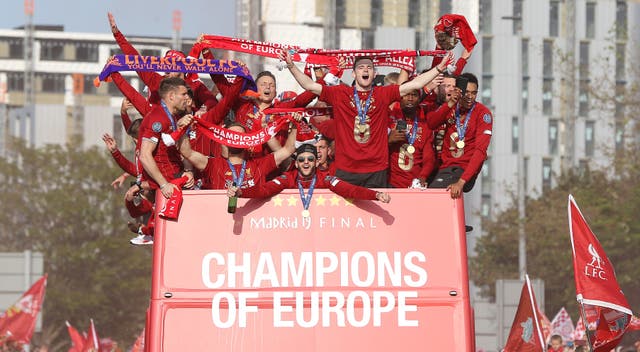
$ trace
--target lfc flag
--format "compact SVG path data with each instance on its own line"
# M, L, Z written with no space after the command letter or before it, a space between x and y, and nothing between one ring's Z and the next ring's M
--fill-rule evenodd
M82 352L85 344L85 337L81 334L67 321L66 320L67 329L72 343L72 347L67 351L69 352Z
M545 351L545 344L541 328L539 322L539 310L531 286L528 275L526 275L517 311L513 321L507 342L503 350L505 352L536 352Z
M0 341L8 340L9 341L14 341L21 344L29 344L34 331L38 314L41 309L46 287L47 276L46 274L33 284L29 290L25 292L18 302L17 302L5 312L0 314Z
M632 331L640 330L640 318L636 317L637 316L632 316L631 321L629 325L627 330Z
M618 345L631 320L632 312L626 298L622 292L616 278L613 266L607 257L601 245L589 227L571 194L568 203L568 212L573 253L574 275L577 299L580 304L587 329L587 338L592 347L594 352L609 351Z

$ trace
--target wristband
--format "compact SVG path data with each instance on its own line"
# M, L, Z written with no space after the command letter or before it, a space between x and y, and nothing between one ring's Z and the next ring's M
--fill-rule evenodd
M160 186L160 190L162 190L165 186L169 184L168 182Z
M436 69L440 74L443 74L448 71L446 69L444 70L440 70L438 66L435 67Z

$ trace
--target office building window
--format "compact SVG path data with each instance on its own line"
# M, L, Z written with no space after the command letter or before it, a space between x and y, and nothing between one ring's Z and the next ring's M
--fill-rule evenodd
M593 121L587 121L585 124L585 156L590 157L594 156L595 140L595 122Z
M335 1L336 5L336 19L335 17L336 24L336 28L340 28L345 26L346 20L346 0L337 0Z
M553 93L553 79L544 78L543 80L542 109L544 115L548 116L552 115L552 111Z
M485 74L491 74L492 70L492 37L483 37L482 46L482 72Z
M549 40L545 40L543 43L543 77L548 78L553 78L553 41Z
M522 31L522 8L523 0L513 0L513 13L512 15L514 19L512 20L513 32L514 35L520 34Z
M11 38L8 40L9 48L9 58L14 59L23 59L24 55L23 47L24 41L24 39L20 38L21 39L15 38Z
M139 49L140 55L145 56L162 56L161 53L161 51L156 49L141 49L140 51Z
M617 0L616 3L616 20L615 24L616 28L616 38L620 40L627 39L627 25L628 25L627 21L628 17L627 12L627 5L626 0Z
M56 74L46 73L44 74L40 74L38 75L41 81L41 91L48 93L65 93L65 74Z
M487 158L483 164L481 170L481 186L482 194L490 194L491 192L491 184L492 180L491 169L491 159Z
M482 90L481 95L482 103L488 107L492 107L492 77L490 76L483 76L482 83Z
M491 212L491 195L489 194L483 194L481 198L481 216L486 219L490 218Z
M64 43L59 41L40 41L41 49L40 58L43 60L55 60L59 61L64 59Z
M23 91L24 89L24 74L21 72L8 72L7 75L7 88L9 92L14 91Z
M94 62L98 62L98 43L77 43L75 48L76 50L76 61Z
M548 158L544 158L543 160L542 171L542 188L543 192L545 192L551 189L552 171L552 160Z
M527 115L529 112L528 108L529 98L529 83L530 79L527 77L523 77L522 80L522 111L523 115Z
M580 42L579 47L579 80L587 80L589 77L589 42Z
M382 25L383 21L383 11L382 0L371 0L371 28L373 29L377 27Z
M616 82L616 86L615 90L616 94L615 101L615 109L614 116L617 118L623 118L625 111L625 103L626 87L624 82Z
M116 142L118 146L124 146L123 141L123 127L122 120L120 114L114 114L112 120L112 135Z
M559 124L558 120L550 119L548 129L548 147L550 155L556 155L558 151Z
M480 14L479 19L479 29L480 33L485 34L491 34L492 30L492 24L491 26L492 16L492 0L480 0L479 9Z
M584 159L581 159L580 161L579 159L578 172L581 175L583 175L588 172L589 168L588 160Z
M559 1L553 0L549 2L549 37L557 37L559 32Z
M516 116L512 117L512 125L511 132L512 136L511 141L511 145L512 153L514 154L518 153L519 147L519 133L520 135L519 128L518 118L519 117Z
M586 5L586 27L585 32L586 38L592 39L595 38L595 25L596 27L595 19L595 15L596 3L594 2L587 2Z
M521 52L522 72L522 76L528 77L529 75L529 40L527 39L522 39L521 46Z
M615 123L615 151L619 151L623 150L625 140L624 136L625 128L624 122L622 121L617 120Z
M615 77L617 82L626 82L626 72L625 74L626 68L626 45L623 43L617 43L616 46L616 64Z
M523 168L524 174L522 178L524 184L524 188L525 192L526 193L528 189L528 185L529 181L528 181L529 161L529 157L526 157L526 155L523 159Z
M88 94L93 95L97 94L97 88L94 86L93 81L94 76L93 78L91 75L83 75L84 84L83 85L83 90L84 94ZM108 84L110 85L114 85L116 84L110 83Z
M589 80L579 80L578 103L579 101L578 110L578 115L584 117L588 116L589 110Z
M453 12L452 7L452 0L439 0L440 17L441 16L445 14L451 13Z
M420 24L420 18L421 14L420 9L420 1L418 0L409 0L408 9L408 26L413 28L417 28Z

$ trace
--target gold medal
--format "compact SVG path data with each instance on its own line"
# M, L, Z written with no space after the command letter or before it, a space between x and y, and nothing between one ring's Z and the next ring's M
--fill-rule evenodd
M458 140L456 143L456 147L460 149L463 149L465 146L465 142L462 140Z
M357 127L359 133L363 134L365 133L367 128L367 124L358 124Z
M310 216L310 211L306 209L305 208L302 212L302 216L305 218L309 218Z
M415 147L412 145L408 145L407 147L407 151L409 154L413 154L415 151Z

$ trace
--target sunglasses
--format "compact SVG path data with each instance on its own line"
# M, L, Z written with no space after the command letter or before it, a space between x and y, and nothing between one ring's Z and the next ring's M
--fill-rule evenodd
M297 159L298 162L301 163L305 162L305 159L310 162L314 162L316 158L314 157L316 156L307 156L306 158L303 156L299 156Z

